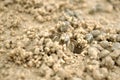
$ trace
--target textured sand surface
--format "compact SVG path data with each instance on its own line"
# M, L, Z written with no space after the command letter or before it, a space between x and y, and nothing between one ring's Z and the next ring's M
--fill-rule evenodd
M0 0L0 80L119 80L120 78L120 14L120 0Z

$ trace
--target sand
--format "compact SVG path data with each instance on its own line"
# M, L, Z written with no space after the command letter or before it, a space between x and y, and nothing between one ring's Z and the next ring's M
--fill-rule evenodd
M119 80L120 78L120 14L120 0L0 0L0 80Z

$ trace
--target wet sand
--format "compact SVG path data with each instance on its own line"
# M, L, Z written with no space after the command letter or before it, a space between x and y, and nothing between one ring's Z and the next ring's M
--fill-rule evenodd
M119 80L120 78L120 14L120 0L0 0L0 80Z

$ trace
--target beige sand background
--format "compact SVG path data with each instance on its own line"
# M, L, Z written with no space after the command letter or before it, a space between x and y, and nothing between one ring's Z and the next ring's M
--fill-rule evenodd
M120 80L120 0L0 0L0 80Z

